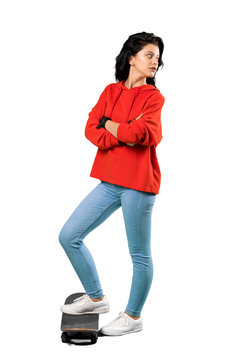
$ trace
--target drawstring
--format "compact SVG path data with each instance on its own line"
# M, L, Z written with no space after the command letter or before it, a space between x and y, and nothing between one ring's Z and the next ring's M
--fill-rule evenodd
M140 89L139 87L135 93L134 98L133 100L130 108L126 119L128 123L130 113L133 106L135 100L139 93Z

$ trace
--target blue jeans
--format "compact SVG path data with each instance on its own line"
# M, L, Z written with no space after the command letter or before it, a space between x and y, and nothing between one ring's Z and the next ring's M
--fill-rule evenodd
M132 189L107 182L101 181L83 200L74 211L61 230L59 236L59 240L77 274L86 292L90 297L95 298L103 296L103 293L94 261L89 251L83 242L84 237L102 223L115 211L122 206L124 220L128 242L129 249L133 265L133 272L131 290L127 306L125 311L132 316L140 316L144 304L148 295L151 286L153 274L153 266L151 254L150 240L151 234L151 219L152 209L156 198L156 194Z

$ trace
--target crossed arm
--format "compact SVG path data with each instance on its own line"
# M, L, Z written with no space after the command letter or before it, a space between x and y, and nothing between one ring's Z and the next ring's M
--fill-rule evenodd
M117 133L118 127L120 124L121 123L112 122L114 121L107 120L105 124L105 129L110 132L113 136L117 138ZM126 143L126 145L132 146L136 145L133 143ZM143 114L141 114L135 119L133 120L138 120Z
M98 102L89 114L89 118L85 127L85 137L101 150L106 150L115 146L121 146L124 144L130 146L137 144L145 146L154 146L156 147L161 140L162 136L161 123L160 119L161 111L164 101L164 97L156 93L148 99L143 109L144 113L127 123L129 124L115 122L114 119L105 121L104 127L99 127L100 119L104 116L106 108L106 88L101 95Z
M107 120L105 125L105 129L110 132L113 136L117 138L117 131L118 127L120 124L121 123L117 123L110 120ZM132 146L136 145L133 143L126 143L126 145Z

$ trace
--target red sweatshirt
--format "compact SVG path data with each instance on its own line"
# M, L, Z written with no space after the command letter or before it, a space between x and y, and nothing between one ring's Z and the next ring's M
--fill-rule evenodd
M161 174L156 152L156 148L162 139L161 116L161 110L164 103L165 99L158 89L149 84L138 86L128 89L125 85L125 81L121 81L107 85L101 94L97 103L91 110L85 129L85 137L99 148L98 149L91 171L90 176L108 182L137 190L158 194L161 180ZM107 116L113 121L120 124L117 131L117 138L103 128L95 129L103 115ZM134 143L134 146L124 145L120 144L118 140L124 143ZM140 118L136 120L141 114L143 114Z

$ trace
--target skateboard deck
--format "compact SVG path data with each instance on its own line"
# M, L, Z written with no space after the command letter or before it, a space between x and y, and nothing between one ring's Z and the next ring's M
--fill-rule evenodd
M61 329L62 333L61 338L64 343L82 344L83 345L92 344L96 343L98 338L99 320L99 314L89 314L73 315L62 313ZM73 300L85 294L86 293L74 293L67 297L64 304L69 304L73 302Z

